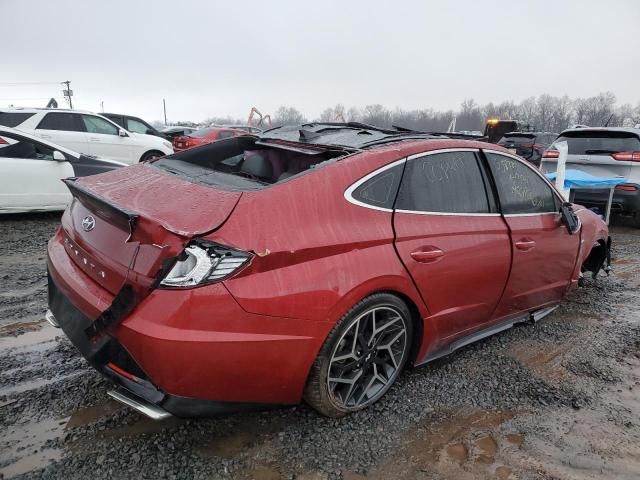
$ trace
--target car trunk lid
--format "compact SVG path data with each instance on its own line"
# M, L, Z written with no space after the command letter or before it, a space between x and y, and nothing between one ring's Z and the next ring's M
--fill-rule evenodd
M155 286L159 274L171 260L180 254L191 238L214 230L224 223L235 207L242 194L192 183L148 164L140 164L95 176L65 180L74 198L62 221L68 254L79 268L113 295L118 295L126 284L130 285L139 297ZM207 214L203 215L205 205Z

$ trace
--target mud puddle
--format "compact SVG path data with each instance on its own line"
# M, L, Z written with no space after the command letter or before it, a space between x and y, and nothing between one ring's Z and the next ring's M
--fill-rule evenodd
M16 425L3 432L0 442L0 476L4 475L7 479L14 476L44 467L54 461L59 460L62 456L62 449L54 447L47 447L48 442L61 438L64 434L64 429L68 418L50 420Z
M6 354L6 351L14 349L16 354L23 351L40 350L54 347L57 343L56 338L62 336L62 331L53 327L45 321L33 322L13 324L4 326L0 332L0 354Z

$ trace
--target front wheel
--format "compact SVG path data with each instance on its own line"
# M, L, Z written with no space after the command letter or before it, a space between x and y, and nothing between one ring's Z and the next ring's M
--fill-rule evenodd
M140 162L142 162L150 160L164 156L165 154L159 151L150 151L148 152L147 152L141 157Z
M331 417L340 417L368 406L380 399L392 385L403 368L408 358L412 339L411 314L405 303L396 296L384 293L369 296L354 306L336 325L327 338L311 370L304 393L305 400L321 414Z

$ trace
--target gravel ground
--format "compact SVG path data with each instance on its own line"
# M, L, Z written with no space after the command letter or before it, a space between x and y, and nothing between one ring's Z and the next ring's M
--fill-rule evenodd
M178 479L352 479L369 478L435 479L518 478L525 479L640 478L640 232L623 226L614 226L614 274L599 278L573 293L557 311L535 325L524 325L463 349L446 358L404 374L383 400L368 410L337 420L323 418L304 405L290 409L212 419L153 422L107 398L108 383L89 368L65 337L42 320L46 304L45 248L59 220L58 214L11 216L0 219L0 478L87 479L163 478Z

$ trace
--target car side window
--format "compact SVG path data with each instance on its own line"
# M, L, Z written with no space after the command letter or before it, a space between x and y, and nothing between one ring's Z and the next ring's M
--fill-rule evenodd
M45 115L36 128L37 129L64 131L85 131L79 121L76 114L60 112L50 112Z
M15 127L21 124L34 115L34 113L14 112L0 112L0 124L9 127Z
M409 211L422 212L468 214L491 213L489 195L483 177L478 160L474 152L462 151L430 154L409 160L406 166L395 209Z
M221 131L218 136L218 140L219 139L229 138L235 136L235 132L231 131Z
M82 115L82 118L87 131L87 132L97 134L118 135L118 129L112 124L106 120L102 118L96 116L90 115Z
M7 135L3 135L0 140L4 140L4 144L0 142L0 157L7 158L22 159L53 160L53 149L38 142L30 141L32 140Z
M132 132L143 134L146 134L148 127L139 121L129 118L127 120L127 129Z
M355 200L362 203L379 208L392 209L401 179L404 167L404 163L387 169L370 178L357 187L353 192L351 196Z
M557 208L556 199L550 186L536 173L524 163L511 157L503 155L485 152L497 189L503 214L530 214L556 212Z

